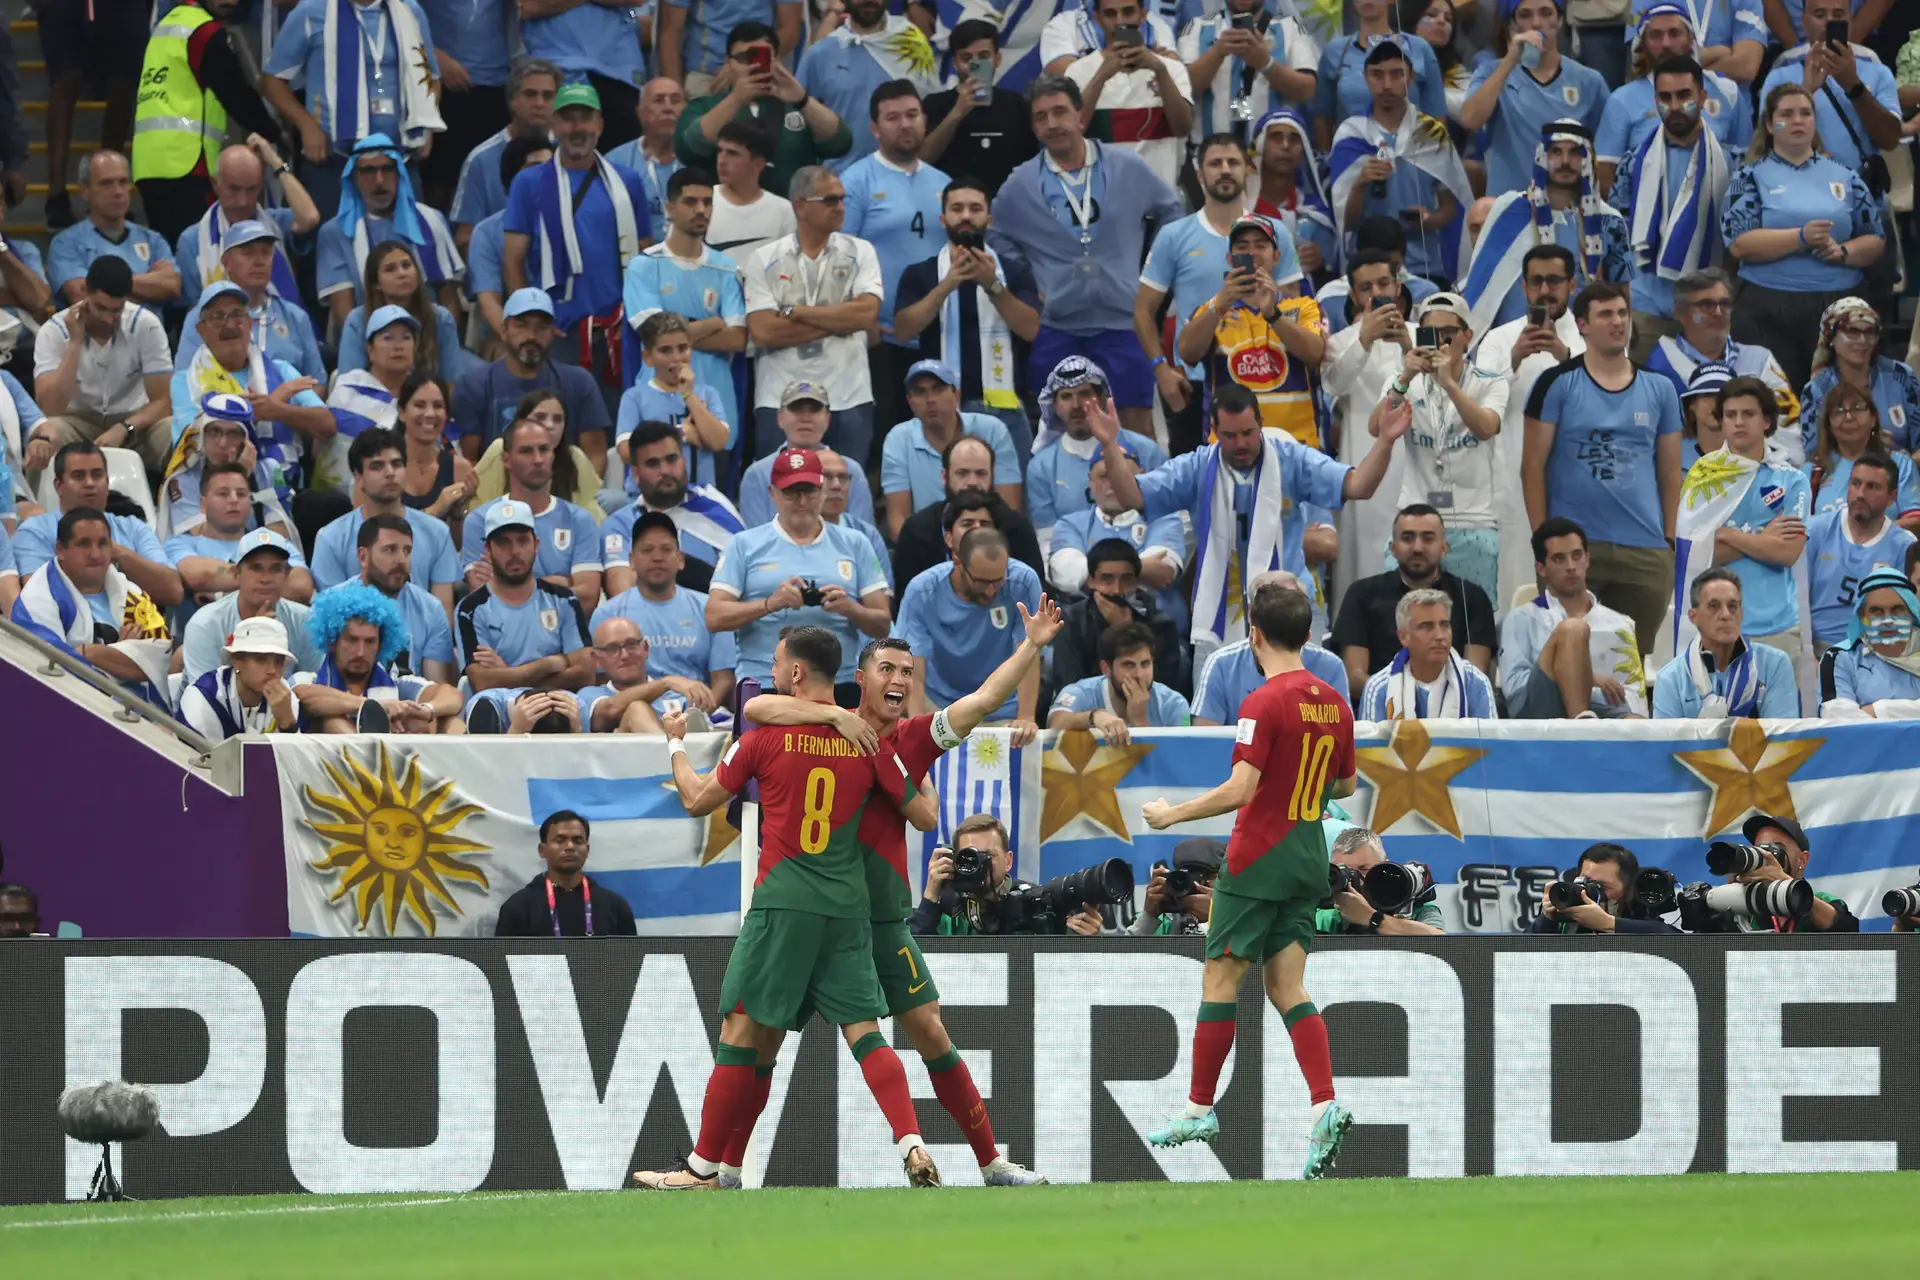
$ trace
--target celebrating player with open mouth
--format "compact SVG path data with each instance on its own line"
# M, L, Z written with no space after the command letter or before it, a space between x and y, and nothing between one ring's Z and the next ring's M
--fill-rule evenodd
M923 1142L902 1064L877 1027L888 1006L873 963L865 856L858 843L857 824L872 796L884 796L922 830L933 829L933 798L912 793L903 764L888 743L866 751L835 735L800 730L751 732L732 745L711 775L700 777L686 758L684 713L663 716L675 783L690 816L712 813L751 780L759 781L761 812L759 876L721 986L722 1025L693 1152L677 1169L635 1172L632 1179L644 1189L720 1189L722 1165L737 1134L749 1134L770 1093L773 1057L785 1030L799 1030L816 1010L842 1032L892 1130L911 1186L939 1186L939 1174ZM783 630L774 650L774 687L805 700L830 703L841 656L839 640L822 627L796 626Z
M985 1106L941 1019L936 986L905 920L913 908L904 815L886 796L871 798L858 830L866 861L874 963L887 999L887 1014L899 1019L926 1068L939 1101L959 1125L978 1160L986 1186L1035 1185L1047 1180L999 1154ZM1027 638L975 693L960 698L939 712L901 720L913 684L914 658L906 642L892 637L867 644L856 673L862 696L857 712L789 696L761 694L743 708L748 720L765 725L828 725L865 750L877 741L892 746L919 792L926 796L925 772L940 755L960 744L975 727L1005 704L1063 624L1058 607L1043 594L1036 615L1017 603ZM743 1151L745 1133L735 1139Z
M1261 962L1267 995L1283 1017L1314 1106L1304 1177L1318 1179L1331 1170L1354 1116L1335 1099L1326 1026L1302 984L1316 907L1327 891L1330 854L1320 821L1325 797L1353 794L1355 773L1352 714L1338 692L1303 667L1300 651L1309 637L1312 605L1297 589L1270 582L1257 589L1249 609L1250 643L1266 682L1241 705L1230 776L1222 785L1175 806L1158 799L1143 806L1143 818L1155 830L1238 810L1224 866L1214 886L1188 1104L1184 1112L1147 1136L1158 1147L1213 1140L1220 1131L1213 1105L1218 1078L1234 1040L1236 998L1250 964Z

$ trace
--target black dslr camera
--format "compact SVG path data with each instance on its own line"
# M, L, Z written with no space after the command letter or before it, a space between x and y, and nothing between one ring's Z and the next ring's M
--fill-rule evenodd
M1590 877L1575 877L1571 879L1555 881L1547 886L1546 899L1555 909L1564 910L1581 905L1583 894L1587 902L1605 908L1608 902L1605 886Z
M1414 862L1400 863L1380 862L1362 872L1336 863L1329 868L1329 893L1356 892L1373 908L1388 915L1406 915L1423 902L1431 901L1436 892L1430 870L1426 865Z
M953 872L949 883L956 893L962 897L977 898L987 895L992 886L991 855L987 851L973 848L962 848L946 851L953 864Z
M1082 909L1082 905L1109 906L1132 900L1134 881L1130 863L1115 857L1037 885L1017 881L1001 901L1001 933L1056 934L1065 932L1065 919Z
M823 603L823 592L815 580L803 578L800 593L802 607L820 607Z
M1905 919L1920 919L1920 885L1890 890L1883 895L1882 905L1884 914L1896 920Z

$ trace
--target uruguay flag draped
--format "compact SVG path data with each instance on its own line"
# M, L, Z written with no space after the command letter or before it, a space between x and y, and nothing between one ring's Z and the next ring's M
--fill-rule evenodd
M1458 216L1438 233L1450 275L1457 274L1460 241L1466 214L1474 199L1464 167L1443 121L1408 108L1397 130L1389 131L1369 116L1350 117L1338 127L1328 159L1331 183L1330 203L1340 230L1343 246L1347 246L1347 201L1365 162L1377 156L1412 165L1451 192L1459 206Z

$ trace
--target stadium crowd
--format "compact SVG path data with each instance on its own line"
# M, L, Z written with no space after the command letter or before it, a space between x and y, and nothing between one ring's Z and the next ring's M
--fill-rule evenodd
M1060 598L1066 622L1046 661L987 719L1035 731L1229 723L1260 677L1247 644L1247 597L1277 575L1315 603L1308 661L1362 718L1919 715L1920 380L1889 344L1905 274L1887 164L1920 128L1920 37L1887 0L1681 4L1353 0L1336 30L1286 0L1057 0L1003 30L974 12L867 0L630 7L597 0L301 0L294 6L184 0L147 22L144 4L45 5L52 240L0 244L5 330L0 608L216 740L245 732L657 732L673 710L727 723L743 682L767 683L782 628L816 624L843 642L842 701L864 642L896 634L917 654L909 706L940 707L978 688L1021 642L1015 605ZM74 101L90 81L119 96L104 146L80 156L80 205L64 196Z

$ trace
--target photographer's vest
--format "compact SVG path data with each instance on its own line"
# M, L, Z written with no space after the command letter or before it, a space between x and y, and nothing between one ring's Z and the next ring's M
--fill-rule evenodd
M215 19L199 7L181 4L166 14L148 39L138 89L131 160L133 180L178 178L192 174L204 159L205 171L211 174L226 137L227 115L216 96L201 87L188 60L188 39L201 26Z

